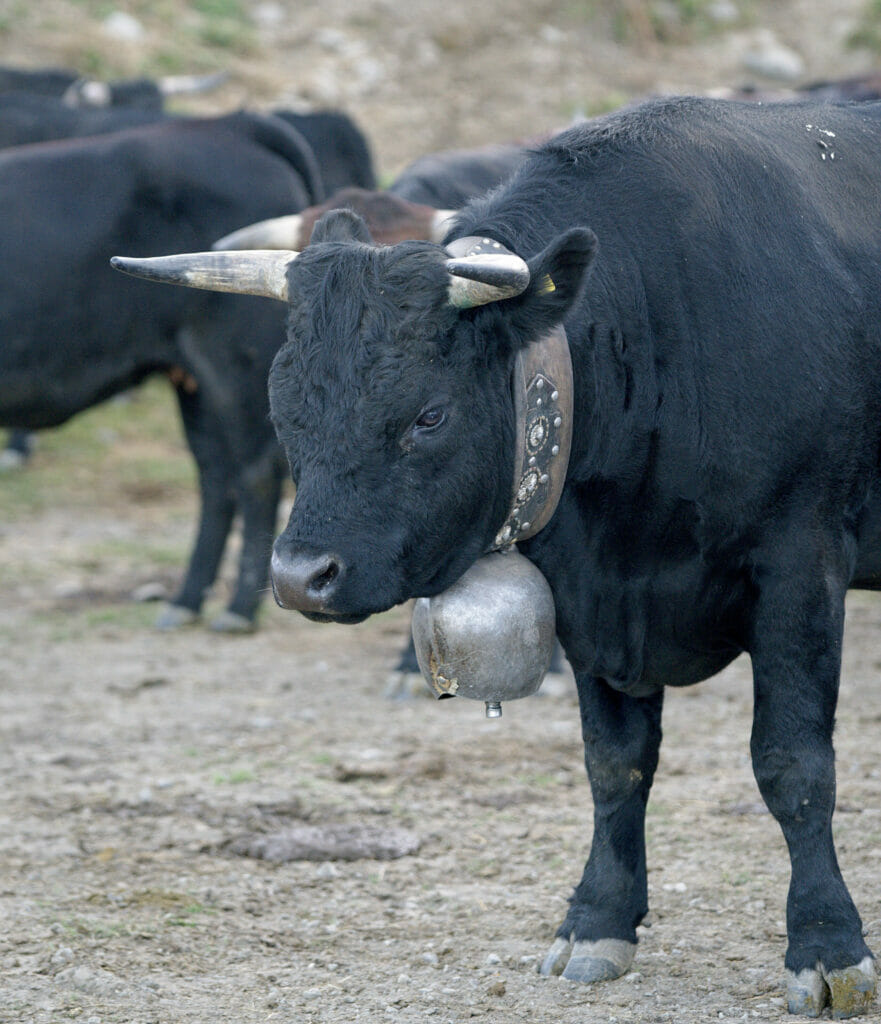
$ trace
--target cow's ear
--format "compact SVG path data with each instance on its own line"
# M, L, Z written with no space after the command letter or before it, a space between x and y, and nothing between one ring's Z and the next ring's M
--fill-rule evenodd
M315 224L311 238L311 244L326 242L347 242L352 241L372 245L373 241L366 223L360 215L348 209L336 209L325 213Z
M551 328L562 321L582 291L597 250L598 242L594 232L586 228L572 228L558 237L541 252L528 261L530 273L530 285L524 294L512 303L512 324L528 339Z

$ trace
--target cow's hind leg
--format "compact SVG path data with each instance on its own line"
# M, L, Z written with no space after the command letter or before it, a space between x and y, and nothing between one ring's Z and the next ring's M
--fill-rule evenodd
M561 974L571 980L591 982L615 978L627 972L636 950L636 927L648 911L644 828L646 804L657 764L661 733L662 692L647 698L632 698L589 676L577 675L586 763L594 804L594 832L590 855L580 882L570 900L570 909L540 969L543 974Z
M842 878L834 847L831 822L836 795L832 733L837 695L843 622L843 588L834 591L827 575L817 571L810 581L798 580L789 572L778 588L766 582L760 598L751 649L754 676L755 706L751 748L755 775L764 800L781 827L789 849L792 871L787 906L788 947L786 957L789 1012L816 1017L829 1005L835 1019L864 1013L875 997L875 971L872 956L863 939L860 918Z

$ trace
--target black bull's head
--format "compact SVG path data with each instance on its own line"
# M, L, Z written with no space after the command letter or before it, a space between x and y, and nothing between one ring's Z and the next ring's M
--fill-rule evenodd
M510 379L516 351L562 321L578 294L595 249L596 238L587 229L569 229L528 262L492 242L474 247L482 252L453 259L442 246L418 241L376 248L359 217L337 210L319 221L310 246L301 253L286 251L211 252L146 259L114 258L115 267L137 275L192 287L266 295L289 303L288 337L274 361L269 380L272 419L290 464L297 495L287 527L275 542L272 561L273 588L278 603L315 619L354 622L408 599L442 592L488 549L507 514L512 478L514 418Z

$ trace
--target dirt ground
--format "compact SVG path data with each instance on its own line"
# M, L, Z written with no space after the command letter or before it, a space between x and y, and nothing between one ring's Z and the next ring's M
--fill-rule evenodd
M502 720L489 722L476 702L384 697L409 617L401 608L356 627L319 626L269 606L252 637L217 637L200 627L169 635L150 628L157 608L131 600L135 588L155 581L170 589L183 566L195 512L192 489L120 478L116 467L133 449L114 449L106 473L83 477L77 449L41 446L30 470L46 499L8 505L0 539L0 1021L46 1024L76 1019L92 1024L424 1021L558 1024L785 1019L782 981L788 860L778 828L761 804L748 759L752 685L745 659L711 681L667 697L664 750L648 813L650 916L631 972L617 982L588 987L539 976L535 968L552 940L589 848L591 811L571 676L553 678L538 697L505 705ZM384 175L427 150L528 136L586 112L651 91L696 91L753 80L743 69L743 54L769 29L804 58L804 81L863 71L873 59L842 47L861 4L798 1L743 5L743 24L665 44L637 34L621 44L577 2L322 2L261 5L256 51L232 59L235 76L211 104L270 103L282 96L344 106L369 132ZM878 756L881 597L855 593L849 607L837 744L839 781L836 828L839 856L873 948L881 951L881 760ZM86 42L96 52L114 49L91 22L71 35L81 4L24 5L0 2L0 61L74 62ZM296 837L310 841L314 860L265 860ZM374 855L343 861L317 848L349 839ZM132 4L152 38L160 29L145 5ZM116 43L117 65L136 67L138 54ZM178 440L161 456L189 464ZM52 10L53 21L35 25L36 9Z
M253 637L214 637L201 627L167 636L149 628L156 607L130 601L132 586L174 578L144 556L160 527L185 548L189 530L184 504L160 496L127 505L78 500L72 512L60 505L2 529L0 548L6 579L0 604L0 984L0 1020L40 1024L75 1019L97 1024L401 1021L584 1022L775 1020L784 1017L782 974L788 860L778 828L761 804L747 758L751 705L748 664L742 660L712 681L668 696L662 759L648 814L651 926L642 928L634 969L618 982L587 987L536 974L588 851L591 817L572 678L554 677L539 696L505 705L502 720L487 721L478 702L383 697L408 619L402 608L356 627L320 626L270 607ZM843 870L862 913L870 945L881 950L881 898L877 884L881 839L878 658L881 598L856 593L851 599L837 740L839 787L836 833ZM341 825L368 847L407 853L396 860L260 860L299 828L339 843ZM45 472L46 452L29 473Z

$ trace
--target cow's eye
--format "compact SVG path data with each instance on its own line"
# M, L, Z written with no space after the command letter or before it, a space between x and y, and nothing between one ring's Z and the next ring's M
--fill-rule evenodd
M445 413L443 409L438 407L434 407L424 410L415 421L414 426L420 430L431 430L440 426L445 421Z

